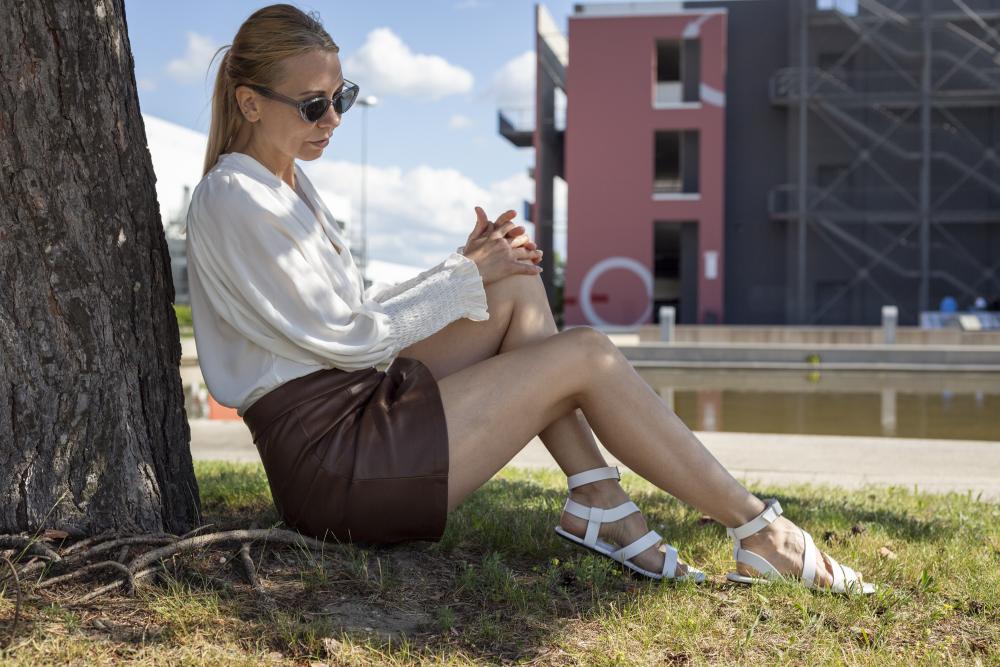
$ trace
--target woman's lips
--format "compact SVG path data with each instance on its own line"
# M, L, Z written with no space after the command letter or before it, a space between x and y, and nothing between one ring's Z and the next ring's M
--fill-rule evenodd
M311 143L318 147L325 147L329 142L329 137L319 141L313 141L309 143Z

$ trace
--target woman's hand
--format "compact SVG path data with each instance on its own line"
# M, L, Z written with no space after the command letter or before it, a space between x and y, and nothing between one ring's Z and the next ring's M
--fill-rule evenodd
M516 225L507 232L506 239L511 243L512 247L522 247L532 252L531 261L535 264L539 264L542 258L543 251L537 249L537 245L526 233L526 228L522 225ZM502 214L495 224L498 226L502 224L501 219L505 222L516 216L516 212L512 210L508 210Z
M517 213L513 211L507 211L493 223L488 220L484 211L476 206L477 222L466 243L463 254L471 259L476 263L485 285L508 276L518 274L537 275L542 269L534 264L540 260L542 252L534 248L524 247L531 242L523 233L524 228L509 221Z
M538 249L537 244L525 233L527 229L522 225L516 225L510 228L505 237L514 248L522 247L531 252L530 261L535 264L540 264L543 255L543 251ZM488 222L487 229L491 231L516 216L515 210L508 210L497 219L496 223ZM481 209L477 207L477 218L480 214ZM485 212L481 213L485 218Z
M515 225L506 233L505 237L514 248L521 247L532 252L530 261L535 264L539 264L542 258L543 251L537 249L537 244L525 233L527 229L522 225ZM515 210L508 210L501 215L493 225L498 227L516 216Z

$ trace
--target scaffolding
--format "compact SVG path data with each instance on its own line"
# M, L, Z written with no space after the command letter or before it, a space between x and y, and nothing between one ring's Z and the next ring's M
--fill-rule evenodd
M775 72L770 81L770 103L788 109L789 182L769 192L768 206L771 219L789 222L789 321L804 324L870 323L878 319L880 304L898 305L900 323L917 324L921 312L935 310L937 301L948 294L964 302L1000 294L1000 0L859 0L852 2L797 0L790 3L792 34L790 61L796 65Z

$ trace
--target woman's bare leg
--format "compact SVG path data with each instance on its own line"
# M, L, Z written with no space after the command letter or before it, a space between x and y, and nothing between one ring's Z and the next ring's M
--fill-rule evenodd
M490 315L489 321L479 322L463 319L456 321L432 336L401 351L399 356L415 358L421 361L438 380L463 368L501 353L539 342L557 333L558 329L552 315L540 277L529 275L513 275L485 287ZM577 409L545 427L537 435L567 476L586 470L607 465L593 436L592 430Z
M624 464L665 491L732 528L762 512L763 503L737 482L649 387L605 335L587 326L559 333L540 342L490 358L449 375L439 382L450 436L449 509L454 508L489 479L529 441L548 424L580 407L601 440ZM800 573L802 546L794 542L795 528L791 522L781 519L757 536L758 552L768 558L781 572ZM825 562L818 564L817 583L829 583L830 575Z
M453 509L470 493L483 484L536 434L540 434L567 474L605 464L578 407L585 413L606 446L631 469L663 489L732 527L759 513L764 505L734 480L633 369L603 334L586 328L549 336L544 314L549 312L547 302L523 297L525 286L518 284L513 296L489 289L491 321L505 323L500 347L506 352L458 370L444 368L439 382L448 415L450 400L445 395L450 386L467 382L465 370L484 365L489 369L478 394L481 400L492 400L501 411L501 424L493 424L485 413L471 416L481 428L479 444L470 451L455 438L459 423L471 417L459 406L449 420L452 454L449 509ZM799 572L803 544L794 525L782 518L770 529L744 542L772 561L783 572ZM577 501L604 507L613 506L628 498L617 484L609 480L576 489ZM453 364L461 363L461 341L477 340L463 325L484 325L461 320L435 335ZM632 515L617 526L615 543L629 542L647 531L641 515ZM585 388L567 396L566 386L552 379L589 383L592 377L606 390L588 404L585 398L596 393ZM522 433L506 420L532 409L543 417ZM434 362L433 346L418 345L402 354ZM539 357L523 368L524 378L517 375L516 365L511 355ZM563 527L582 535L581 520L564 514ZM651 569L659 569L649 562L657 556L652 548L634 560ZM824 562L817 565L818 584L831 578ZM458 387L456 400L478 395ZM508 289L522 278L514 276L492 285L508 284ZM506 436L507 446L498 446L490 436ZM490 355L493 340L474 354ZM450 329L459 334L447 342L441 334ZM605 367L619 382L606 382ZM627 415L616 409L624 405L630 406ZM523 277L527 280L541 285L538 277ZM650 415L651 419L636 419L635 414ZM531 389L533 381L540 381L538 391ZM548 413L539 405L550 402ZM545 343L561 340L557 347ZM594 424L598 418L607 426ZM615 425L617 418L624 428Z
M490 284L486 288L490 319L483 322L458 320L434 335L400 352L400 356L416 358L426 365L438 380L463 368L501 353L538 343L558 332L542 282L538 276L516 275ZM598 447L592 431L578 407L555 420L537 434L567 476L608 465ZM630 499L617 480L601 480L577 488L570 492L571 499L586 505L607 508L619 505ZM638 512L619 521L606 523L598 534L602 540L622 546L644 535L648 530L645 518ZM651 571L661 571L664 555L658 544L633 558L633 562ZM560 521L561 528L581 537L585 534L587 521L563 511ZM680 562L677 573L684 574L687 565Z

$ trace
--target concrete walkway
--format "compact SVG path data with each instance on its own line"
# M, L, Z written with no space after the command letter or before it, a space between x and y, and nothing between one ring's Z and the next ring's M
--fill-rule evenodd
M867 484L898 485L933 492L970 491L992 501L1000 501L1000 442L771 434L696 432L697 436L734 475L747 482L783 484L804 482L854 488ZM241 421L194 419L191 423L192 452L195 459L257 462L259 458L247 428ZM540 440L536 437L507 465L520 467L557 467ZM621 464L602 447L606 459L611 465Z

